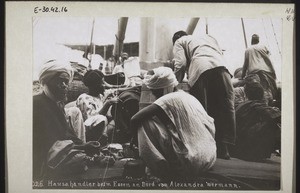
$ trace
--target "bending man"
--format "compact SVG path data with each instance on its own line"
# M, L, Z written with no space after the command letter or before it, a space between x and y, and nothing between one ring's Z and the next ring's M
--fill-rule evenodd
M216 146L214 138L215 130L213 119L209 117L198 100L191 95L183 91L177 89L177 80L172 70L167 67L160 67L148 72L145 78L145 84L152 92L157 99L154 103L146 107L133 116L131 120L131 127L138 130L138 144L140 157L145 161L146 165L150 170L152 174L158 177L167 178L171 176L185 177L198 175L200 173L209 169L214 165L216 158Z
M184 77L186 71L187 73L188 83L190 87L190 93L199 100L209 115L215 119L216 133L217 153L219 158L231 159L227 148L228 144L234 145L235 141L235 120L234 97L233 87L231 80L231 76L225 66L225 59L223 58L223 54L216 40L212 37L208 35L196 38L183 31L179 31L174 34L173 39L174 49L173 47L174 59L174 68L177 79L181 82Z

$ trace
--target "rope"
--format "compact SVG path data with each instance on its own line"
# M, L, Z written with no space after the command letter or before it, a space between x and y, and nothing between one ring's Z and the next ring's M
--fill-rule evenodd
M109 167L108 168L109 162L109 160L106 164L104 174L101 181L104 182L105 178L107 174L108 169ZM116 127L116 123L115 126L115 128L113 128L112 133L111 142L113 142L115 131ZM114 112L114 117L116 117L117 109L118 102L117 104L116 102ZM117 85L119 85L119 79L117 75ZM118 91L118 88L117 89Z
M276 34L273 23L272 18L270 18L271 23L274 35L276 42L279 53L281 56L281 53L279 45Z
M102 181L103 183L107 174L109 162L107 162L106 165L103 177L102 176ZM112 133L111 142L113 142L116 128L116 124L115 123L115 128L113 128ZM117 113L117 107L118 103L117 103L113 105L115 105L114 113L113 111L114 117L116 117ZM120 87L119 84L119 76L117 76L117 91L118 91ZM118 35L115 35L117 41L119 41L119 46L121 41L117 36ZM119 55L121 51L120 45L119 48ZM119 26L119 21L118 23L118 28Z
M208 34L208 20L209 19L205 18L206 24L206 34Z
M264 23L264 19L262 17L262 24L264 28L265 35L266 37L268 48L271 47L269 45L269 41L268 37L266 33L266 29Z

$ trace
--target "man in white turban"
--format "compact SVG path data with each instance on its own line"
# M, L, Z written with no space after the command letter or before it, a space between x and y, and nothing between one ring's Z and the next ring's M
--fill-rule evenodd
M154 69L153 68L153 72L151 71L146 75L144 81L146 85L149 89L153 89L155 90L159 89L163 89L165 95L166 94L172 92L173 92L174 86L175 88L178 84L178 81L177 81L175 76L171 69L172 68L163 67L159 67Z
M167 67L160 67L149 71L145 77L145 85L150 89L157 99L154 103L144 108L132 117L131 124L133 131L137 130L139 153L141 158L145 163L151 174L157 177L169 179L173 177L180 177L196 176L209 169L214 165L216 158L216 146L214 138L215 130L214 122L213 118L209 117L199 101L191 95L177 88L178 83L172 70Z
M47 154L52 145L58 140L71 140L76 144L82 144L86 141L78 138L84 133L83 119L79 109L64 109L68 89L68 85L71 81L73 77L73 70L69 62L66 61L50 60L42 66L39 76L39 80L43 87L43 93L33 96L33 178L36 179L40 177L44 172ZM72 112L72 117L68 116Z
M43 90L47 96L53 100L57 101L66 102L66 96L67 92L68 84L72 81L74 72L69 62L67 61L49 60L51 61L46 62L42 67L39 74L39 80L42 86L43 86ZM59 80L53 80L55 79L61 79Z

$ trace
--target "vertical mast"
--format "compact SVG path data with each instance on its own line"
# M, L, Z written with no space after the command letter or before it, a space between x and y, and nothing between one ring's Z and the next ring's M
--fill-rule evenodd
M118 19L118 30L116 36L115 34L116 39L113 51L113 56L117 58L118 58L123 50L123 45L125 37L126 30L128 21L128 17L122 17Z
M91 32L90 45L89 51L91 51L93 48L93 54L95 54L95 50L93 46L93 37L94 27L95 19L93 18L92 28ZM89 64L88 68L91 69L91 65L92 53L91 56L89 59Z
M195 29L200 18L191 18L191 19L187 28L186 31L187 34L192 35Z
M243 18L241 18L242 25L244 38L245 43L245 47L248 48L246 35L245 30L245 28Z

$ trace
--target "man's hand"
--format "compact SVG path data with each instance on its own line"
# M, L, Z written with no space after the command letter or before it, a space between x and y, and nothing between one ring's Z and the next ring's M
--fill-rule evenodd
M85 151L87 155L94 155L99 153L100 145L101 144L97 141L91 141L87 142L84 146L84 151Z
M100 143L97 141L90 141L88 142L84 145L88 148L96 148L100 147Z
M121 101L120 100L119 97L115 96L116 97L109 98L108 101L109 104L112 105L117 103Z

